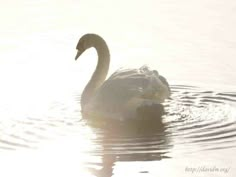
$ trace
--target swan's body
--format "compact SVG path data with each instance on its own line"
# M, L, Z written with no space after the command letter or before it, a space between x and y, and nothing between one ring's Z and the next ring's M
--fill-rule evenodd
M143 107L153 107L154 110L159 108L152 105L160 105L165 99L169 97L170 93L169 85L164 77L160 76L156 70L150 70L147 66L143 66L138 69L122 69L118 70L114 73L105 81L106 76L109 68L110 57L109 50L107 46L105 41L99 36L94 34L85 34L79 41L76 48L77 48L78 52L76 56L76 60L86 49L93 47L96 49L98 56L98 63L95 71L92 77L85 88L82 94L81 99L81 104L82 112L91 116L124 120L125 119L135 119L138 115L138 110ZM145 109L146 111L151 109Z

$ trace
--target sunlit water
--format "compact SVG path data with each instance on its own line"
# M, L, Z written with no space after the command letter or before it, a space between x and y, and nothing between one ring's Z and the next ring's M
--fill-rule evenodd
M236 64L235 7L235 1L205 1L146 1L140 4L122 1L114 4L106 0L99 2L81 1L77 2L73 1L32 1L27 0L20 2L3 2L1 6L0 54L0 158L1 176L94 176L99 177L142 176L146 177L167 176L236 176L235 164L236 136ZM138 123L133 126L121 123L111 122L90 121L82 118L80 111L80 98L83 87L94 69L96 62L96 53L92 50L86 52L79 61L74 62L75 46L80 36L87 32L94 32L103 36L110 47L112 59L110 73L120 67L136 67L146 64L156 69L167 78L171 86L172 95L164 104L166 113L162 118L162 122L148 124L144 122Z

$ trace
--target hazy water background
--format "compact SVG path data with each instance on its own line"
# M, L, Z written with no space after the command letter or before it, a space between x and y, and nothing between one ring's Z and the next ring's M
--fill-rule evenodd
M189 0L178 1L174 0L149 0L141 2L131 1L112 2L107 0L97 1L84 0L36 1L25 0L19 1L1 1L0 14L0 153L1 176L93 176L150 176L235 176L236 170L234 165L236 140L235 122L236 78L236 34L236 2L231 0L224 1L214 0L197 1ZM86 52L79 61L74 62L75 46L80 36L89 32L97 33L104 37L110 47L112 59L110 73L121 67L137 67L146 64L156 69L167 78L171 85L173 93L170 100L165 103L167 112L163 119L164 123L159 131L144 132L137 130L126 132L120 130L100 129L92 126L81 120L79 98L84 85L90 76L96 64L96 56L94 51ZM200 170L191 173L190 168ZM206 172L209 168L218 170Z

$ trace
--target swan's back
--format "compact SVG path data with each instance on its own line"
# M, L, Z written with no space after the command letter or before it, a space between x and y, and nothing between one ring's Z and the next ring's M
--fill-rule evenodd
M138 107L144 104L157 103L162 103L165 99L169 97L170 93L169 85L164 77L160 76L156 70L150 70L146 65L138 69L122 69L118 70L107 79L100 87L96 92L93 98L91 98L90 103L86 106L85 111L90 113L109 118L120 119L134 118L136 116L136 111Z

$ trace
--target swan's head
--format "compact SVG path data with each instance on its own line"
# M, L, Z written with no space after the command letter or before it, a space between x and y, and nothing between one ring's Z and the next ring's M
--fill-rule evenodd
M78 59L81 54L87 49L93 46L89 45L89 37L90 39L89 34L85 34L87 35L82 36L78 42L77 47L76 45L77 53L75 59L75 60Z
M93 47L97 48L96 49L100 47L105 45L106 46L105 42L99 35L93 34L86 34L84 35L80 38L76 47L77 51L77 53L75 59L76 61L82 53L87 49Z

